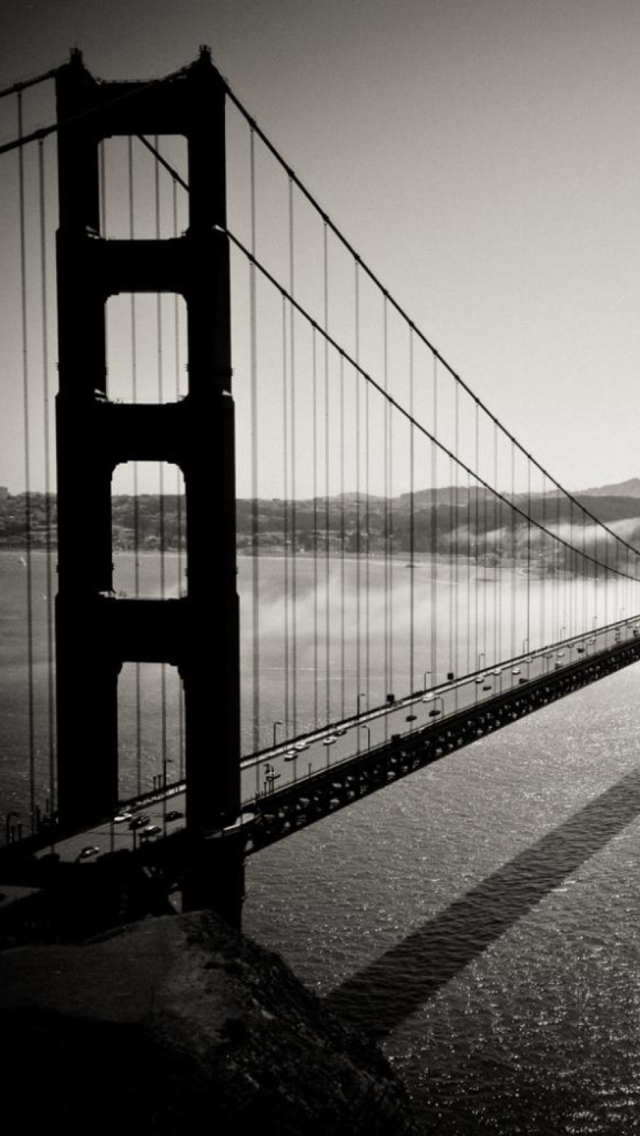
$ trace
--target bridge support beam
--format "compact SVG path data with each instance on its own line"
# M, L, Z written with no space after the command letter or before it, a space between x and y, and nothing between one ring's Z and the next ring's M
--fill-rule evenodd
M177 665L185 690L187 825L190 847L202 850L204 865L216 860L215 873L199 865L197 850L192 857L192 878L187 884L190 906L215 906L218 892L225 910L240 912L243 854L239 842L225 841L228 871L210 853L214 833L235 824L240 808L239 641L235 540L235 435L231 377L229 251L226 233L225 86L204 49L196 63L175 77L156 83L103 83L92 78L77 51L57 77L58 120L65 124L58 136L60 223L57 239L59 355L59 393L57 397L59 589L56 604L58 791L60 817L65 826L80 828L111 814L118 800L117 679L123 661L161 661ZM111 478L117 463L134 460L170 461L183 471L186 494L187 595L178 601L117 600L113 592ZM100 229L99 143L115 135L180 134L187 138L190 189L188 231L180 238L163 241L107 241ZM110 403L106 366L105 306L109 296L122 291L169 292L183 295L187 306L188 392L185 400L165 406L123 406Z

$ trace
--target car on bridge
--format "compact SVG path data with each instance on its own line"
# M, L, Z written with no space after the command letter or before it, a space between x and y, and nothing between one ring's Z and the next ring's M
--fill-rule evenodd
M161 827L156 824L150 824L140 830L139 834L142 839L146 839L157 836L162 832Z
M150 819L148 815L142 814L133 819L130 823L129 828L133 830L137 830L143 828L150 823Z

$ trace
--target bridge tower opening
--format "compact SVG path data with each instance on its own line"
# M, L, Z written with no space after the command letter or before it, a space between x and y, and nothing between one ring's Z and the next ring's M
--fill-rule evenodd
M79 51L57 75L58 153L60 218L57 239L59 378L56 413L58 444L58 594L56 600L56 644L59 808L62 825L79 828L110 815L118 802L118 673L125 662L175 664L184 685L187 842L184 906L211 905L238 920L242 890L242 845L236 839L233 852L219 835L236 821L240 810L240 768L238 601L236 593L234 419L231 379L229 256L226 220L224 85L204 48L197 62L166 80L151 82L98 82L85 68ZM185 483L187 595L162 599L121 598L114 592L111 493L112 473L118 464L131 461L172 462L182 471ZM187 139L189 187L188 227L184 235L161 240L105 239L100 216L99 144L110 136L181 135ZM186 397L167 403L128 404L110 401L107 388L105 309L109 297L122 293L177 293L186 303L188 384Z

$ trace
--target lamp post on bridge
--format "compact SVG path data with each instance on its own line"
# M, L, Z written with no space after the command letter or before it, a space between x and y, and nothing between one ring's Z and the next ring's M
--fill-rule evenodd
M360 729L366 730L368 737L368 751L371 747L371 732L370 727L366 724L361 724Z
M282 720L276 720L273 724L273 748L275 749L277 745L277 727L283 725Z
M12 824L12 817L19 821L20 813L12 810L6 814L6 843L7 845L12 842L14 830L14 826Z
M479 673L482 668L482 660L484 660L485 652L479 652L477 659L477 673L475 681L475 685L476 703L478 702L481 679L480 673Z

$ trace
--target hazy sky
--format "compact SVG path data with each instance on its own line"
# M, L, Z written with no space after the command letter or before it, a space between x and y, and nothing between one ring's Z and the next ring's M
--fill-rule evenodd
M181 0L109 0L4 0L0 10L0 87L64 61L71 46L81 46L89 69L102 78L143 78L165 73L195 58L200 43L210 44L219 69L369 263L456 369L540 461L571 489L640 475L640 6L636 0L277 0Z

